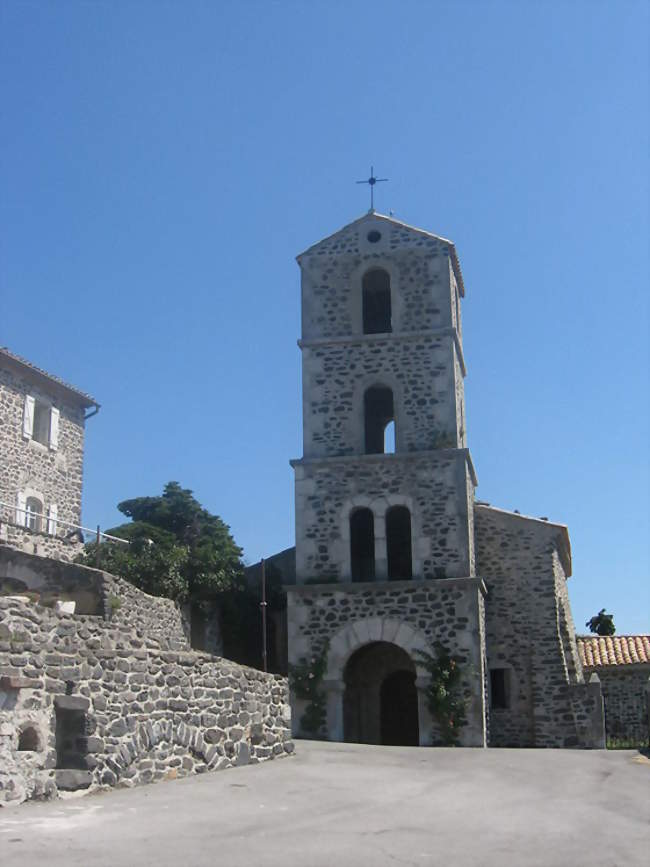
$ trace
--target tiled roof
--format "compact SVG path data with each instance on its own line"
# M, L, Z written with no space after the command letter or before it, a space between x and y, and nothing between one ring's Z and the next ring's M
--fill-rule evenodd
M33 374L43 378L72 394L76 396L84 406L99 406L93 397L75 387L70 385L58 377L43 370L22 357L15 354L6 347L0 347L0 360L4 357L21 367L25 368Z
M577 643L581 659L584 666L589 667L613 665L650 664L650 634L643 635L587 636L577 636Z

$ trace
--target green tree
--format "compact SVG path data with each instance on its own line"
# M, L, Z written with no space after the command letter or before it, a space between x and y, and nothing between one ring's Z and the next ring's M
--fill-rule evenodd
M118 510L133 520L106 531L111 535L126 539L131 543L128 547L118 543L102 544L100 548L101 567L122 577L150 594L166 596L183 602L207 600L239 584L242 574L241 550L236 544L227 525L217 516L211 514L198 503L191 490L184 489L176 482L168 482L161 496L135 498L118 503ZM88 565L95 565L96 543L89 543L79 560Z
M594 616L587 621L585 625L588 627L591 632L599 635L600 636L611 636L615 634L616 630L613 620L613 615L606 613L604 607Z

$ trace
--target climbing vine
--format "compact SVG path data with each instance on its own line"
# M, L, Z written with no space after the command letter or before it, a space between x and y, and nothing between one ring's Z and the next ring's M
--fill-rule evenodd
M321 687L322 680L326 670L327 663L328 643L326 642L319 654L313 656L309 659L303 657L294 665L289 664L289 678L290 686L295 696L300 699L308 702L300 721L301 730L310 736L315 737L322 733L325 727L326 719L326 696L324 691Z
M465 701L462 695L462 678L463 672L458 660L441 643L435 642L436 656L424 651L419 651L414 654L416 660L430 674L430 682L426 690L427 706L439 729L440 739L445 746L457 746L461 729L466 723Z

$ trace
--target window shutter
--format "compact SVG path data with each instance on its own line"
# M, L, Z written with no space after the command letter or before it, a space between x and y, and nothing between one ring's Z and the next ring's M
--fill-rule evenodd
M50 414L50 428L49 445L50 449L54 450L58 449L59 418L60 414L59 410L52 406Z
M47 530L48 534L55 536L57 532L57 516L58 508L57 504L51 503L48 509L48 519Z
M33 434L35 399L31 395L26 395L25 398L23 425L23 437L27 439L32 439Z
M20 526L26 526L26 496L24 492L17 492L16 509L16 523Z

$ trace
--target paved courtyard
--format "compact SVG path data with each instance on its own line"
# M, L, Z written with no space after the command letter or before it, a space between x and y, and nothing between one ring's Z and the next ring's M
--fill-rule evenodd
M28 804L0 812L0 864L4 867L44 865L55 867L229 867L352 867L410 865L581 867L646 867L650 861L650 761L632 751L614 752L506 750L444 750L298 742L295 757L153 785L43 804Z

